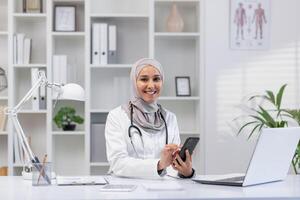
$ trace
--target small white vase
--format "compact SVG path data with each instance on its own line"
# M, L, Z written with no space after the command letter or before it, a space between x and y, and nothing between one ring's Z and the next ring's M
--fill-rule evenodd
M174 3L173 2L172 7L170 13L167 19L167 31L170 32L182 32L184 27L184 23L182 18L179 12L178 13L177 5Z

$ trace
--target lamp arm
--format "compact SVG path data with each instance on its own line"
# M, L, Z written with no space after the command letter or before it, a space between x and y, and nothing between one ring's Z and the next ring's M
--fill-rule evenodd
M40 165L39 164L39 160L34 154L30 147L24 132L18 119L17 115L21 108L24 103L29 100L32 96L34 91L38 89L40 86L45 85L50 88L50 85L57 85L55 84L49 84L43 71L39 71L38 74L38 80L34 84L32 87L20 101L16 106L11 109L7 109L6 114L11 118L13 125L16 130L18 136L19 142L21 142L22 147L30 164L31 162L35 168L42 173L42 169ZM42 175L48 183L51 183L51 181L48 176L49 175L43 174Z
M21 142L22 147L25 153L27 158L28 158L28 163L35 162L37 161L35 156L32 151L29 145L26 136L25 138L25 134L20 124L16 114L11 116L12 121L17 133L18 139L19 137L19 142Z

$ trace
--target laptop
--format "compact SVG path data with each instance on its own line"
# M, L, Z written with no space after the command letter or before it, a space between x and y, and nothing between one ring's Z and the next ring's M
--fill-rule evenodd
M57 176L56 179L57 185L103 185L108 184L108 182L104 177L100 176Z
M193 180L196 182L204 184L224 185L235 186L247 186L260 184L278 181L285 179L288 173L290 166L292 160L300 137L300 127L293 127L291 128L271 128L263 129L259 137L246 172L247 173L243 175L230 177L230 175L225 176L223 175L216 175L214 176L210 175L195 177Z

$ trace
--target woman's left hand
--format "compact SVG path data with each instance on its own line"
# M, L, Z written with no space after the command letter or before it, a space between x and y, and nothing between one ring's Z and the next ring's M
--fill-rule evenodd
M192 160L191 155L190 155L188 150L185 151L186 157L186 158L185 162L183 161L179 155L178 153L173 161L172 165L173 169L177 170L180 174L186 177L187 177L191 176L193 172L192 165Z

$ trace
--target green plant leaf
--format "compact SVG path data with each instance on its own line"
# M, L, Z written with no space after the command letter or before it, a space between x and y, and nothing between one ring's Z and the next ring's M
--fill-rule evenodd
M250 115L250 117L251 117L258 120L259 121L264 124L265 124L265 120L264 119L254 115Z
M262 116L265 120L266 122L265 124L272 128L276 126L276 122L275 121L271 116L265 109L260 106L259 107L261 111L260 113L258 110L258 114Z
M63 125L66 125L74 123L81 124L84 122L84 119L81 117L77 115L76 117L75 113L76 115L76 111L75 109L71 107L65 106L66 107L61 107L53 119L58 128L62 128Z
M263 95L255 95L253 96L252 96L247 100L250 101L256 98L263 98Z
M255 126L252 130L248 137L248 141L250 138L258 127L262 125L260 124L259 124Z
M267 96L265 96L266 98L267 99L273 104L275 105L276 101L275 103L275 97L272 91L268 90L266 90Z
M285 88L287 85L288 84L284 84L279 90L279 91L276 96L276 104L278 111L281 107L281 104L283 93L285 89Z
M259 122L256 121L251 121L253 122L249 122L243 125L239 130L237 134L238 135L241 133L244 128L252 124L257 123Z

